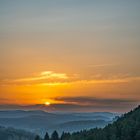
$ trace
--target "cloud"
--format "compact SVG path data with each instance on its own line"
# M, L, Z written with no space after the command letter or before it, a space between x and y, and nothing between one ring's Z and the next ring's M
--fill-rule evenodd
M0 81L0 85L2 86L11 85L17 85L15 86L20 85L26 85L24 86L29 85L27 86L31 85L34 85L38 83L44 82L48 82L48 84L51 80L51 82L55 82L67 80L70 78L66 73L58 73L51 71L44 71L40 72L40 73L29 77L14 79L4 79Z
M45 82L37 84L39 86L52 86L67 85L85 84L83 85L91 84L116 84L123 83L127 83L135 81L139 81L140 79L140 77L127 77L119 78L115 77L117 78L106 79L102 79L88 80L82 80L68 81L54 82Z
M104 64L100 64L90 65L88 66L92 68L93 66L93 68L104 67L113 66L117 66L119 64L111 64L108 63Z
M42 72L38 75L34 77L24 78L20 79L16 79L15 82L19 82L30 81L34 81L48 79L68 79L69 77L64 73L56 73L52 71L44 71Z
M82 105L113 105L122 104L120 105L124 104L128 104L137 102L137 100L129 99L113 99L115 98L111 99L98 98L90 97L84 97L86 96L82 97L81 96L79 97L58 97L54 99L57 101L63 101L67 103L72 103Z
M56 111L71 112L85 112L102 111L109 111L124 112L129 110L134 107L138 105L140 101L139 100L127 99L104 99L89 97L59 97L54 99L55 100L59 102L64 102L62 103L55 103L48 106L44 105L46 104L27 105L2 105L1 103L0 107L1 111L3 108L4 110L11 109L16 109L33 110L42 110L50 112Z
M120 74L104 76L102 75L96 75L85 78L81 78L80 75L74 74L69 75L65 73L58 73L51 71L43 71L36 75L31 77L22 78L10 80L11 79L3 80L0 83L1 86L13 85L12 86L16 85L15 86L21 85L26 86L55 86L68 85L85 84L83 85L92 84L112 84L127 83L135 81L139 81L140 80L140 76L133 76L126 74Z
M115 98L108 99L102 98L86 97L59 97L54 99L57 101L63 101L65 104L56 105L55 108L59 110L59 109L64 110L70 109L74 111L74 110L77 111L75 110L84 111L113 111L111 110L118 111L124 111L128 109L128 110L132 108L131 107L137 106L140 102L140 100L128 99L113 99Z

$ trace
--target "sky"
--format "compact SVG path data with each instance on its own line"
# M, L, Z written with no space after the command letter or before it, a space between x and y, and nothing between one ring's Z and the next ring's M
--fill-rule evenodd
M140 46L140 0L64 0L0 0L0 109L42 109L48 111L109 111L124 112L136 106L140 103Z

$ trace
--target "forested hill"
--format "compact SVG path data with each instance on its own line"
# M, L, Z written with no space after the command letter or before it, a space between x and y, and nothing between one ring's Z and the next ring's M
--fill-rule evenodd
M101 129L95 128L97 129L86 130L78 132L72 133L73 134L67 133L63 133L61 137L59 138L58 139L58 135L55 130L50 139L53 140L88 140L140 140L140 106L138 107L132 111L128 112L130 113L125 114L116 121L113 123L106 126L105 128ZM47 139L43 139L45 140L49 140L49 139L47 135ZM36 138L36 140L39 140L39 138ZM56 139L53 139L54 138Z
M35 136L36 135L29 132L23 130L19 130L12 128L7 128L0 126L0 140L34 140Z
M88 131L83 131L75 133L74 132L71 136L69 135L68 134L69 138L64 138L64 135L67 136L66 134L63 134L63 139L61 140L140 140L140 106L137 107L137 108L132 111L128 112L130 113L125 114L121 117L115 122L112 124L110 124L103 129L92 129Z

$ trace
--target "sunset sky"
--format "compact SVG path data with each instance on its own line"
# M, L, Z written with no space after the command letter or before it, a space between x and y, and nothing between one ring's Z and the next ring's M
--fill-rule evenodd
M0 109L42 109L48 111L121 111L121 112L129 110L140 103L140 0L0 0Z

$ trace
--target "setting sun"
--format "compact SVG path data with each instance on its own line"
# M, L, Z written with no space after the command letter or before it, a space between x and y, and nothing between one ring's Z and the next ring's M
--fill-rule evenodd
M49 106L51 103L49 102L45 102L45 105Z

